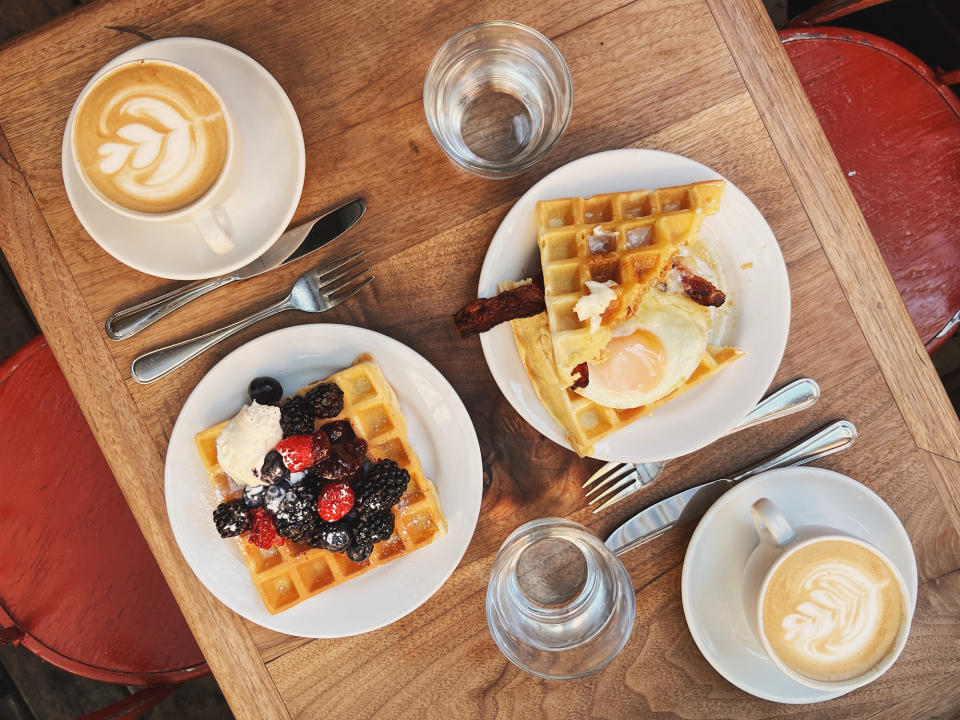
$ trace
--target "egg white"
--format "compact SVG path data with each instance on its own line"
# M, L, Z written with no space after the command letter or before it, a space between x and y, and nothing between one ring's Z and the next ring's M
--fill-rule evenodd
M656 335L663 345L666 357L663 376L654 387L646 391L639 389L624 391L606 386L593 370L597 363L588 363L591 377L587 387L575 390L581 395L602 406L619 409L635 408L656 401L673 391L690 376L697 367L706 348L711 319L709 309L696 303L683 294L666 292L653 289L642 299L633 317L616 327L614 337L629 335L641 329Z

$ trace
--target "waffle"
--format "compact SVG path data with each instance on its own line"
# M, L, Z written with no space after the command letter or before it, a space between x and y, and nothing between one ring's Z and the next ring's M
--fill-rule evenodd
M339 419L349 420L356 433L368 442L368 456L374 460L389 458L410 472L411 480L402 498L393 508L396 529L392 537L375 545L370 557L359 564L340 554L289 541L265 551L240 537L238 544L252 578L265 606L270 613L278 613L304 600L372 569L410 553L428 544L448 531L434 484L425 477L418 458L408 442L406 424L395 394L371 356L361 354L352 365L321 382L334 382L344 391L344 409L336 418L324 419L324 423ZM199 455L220 500L236 498L240 492L217 463L216 438L228 421L196 434L195 440ZM303 396L315 383L298 391Z
M685 382L663 398L643 406L626 409L614 409L601 406L571 390L558 373L546 313L510 321L521 359L538 397L553 418L563 429L570 444L580 457L592 455L594 443L610 435L701 383L743 355L743 351L730 347L708 346L697 367ZM500 290L509 289L523 283L501 283Z
M724 180L714 180L649 191L636 191L597 195L590 198L570 198L542 201L537 204L536 217L548 319L558 371L562 378L572 380L571 369L580 363L594 360L611 339L613 328L632 315L640 299L664 274L677 250L696 237L704 217L718 211L724 188ZM598 282L615 281L617 299L607 308L600 325L591 332L587 322L581 322L572 308L585 293L585 283L588 279Z

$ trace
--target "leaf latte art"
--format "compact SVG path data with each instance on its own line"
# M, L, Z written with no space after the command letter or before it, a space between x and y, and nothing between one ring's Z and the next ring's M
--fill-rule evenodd
M79 163L88 180L108 199L131 210L150 213L165 213L183 208L203 196L216 182L224 166L229 142L225 115L220 101L201 79L178 66L157 61L143 61L120 67L97 81L82 100L74 121L73 144Z
M893 648L903 617L902 595L897 580L882 558L861 545L837 540L827 540L806 546L790 555L774 573L764 598L763 609L764 633L779 658L799 673L820 680L844 680L861 675L882 660Z

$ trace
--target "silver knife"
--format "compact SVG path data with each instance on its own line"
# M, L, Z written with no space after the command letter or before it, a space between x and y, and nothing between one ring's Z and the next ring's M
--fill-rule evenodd
M364 199L358 198L347 202L283 233L277 241L265 253L248 264L232 272L215 278L197 281L113 314L105 322L105 332L112 340L122 340L131 337L177 309L210 292L234 281L248 279L305 256L324 246L344 233L359 221L366 209Z
M839 420L825 427L797 444L759 464L728 479L721 479L699 485L665 499L642 511L622 525L609 536L605 544L615 555L620 555L662 535L674 527L700 518L719 496L744 479L771 469L804 464L847 448L856 440L857 432L853 424L846 420Z

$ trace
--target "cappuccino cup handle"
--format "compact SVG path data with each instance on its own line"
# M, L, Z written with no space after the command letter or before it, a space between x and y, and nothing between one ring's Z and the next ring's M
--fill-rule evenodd
M762 545L767 544L782 547L795 540L796 535L784 516L774 504L768 498L761 498L754 503L751 508L751 515Z
M222 206L217 206L205 209L194 216L193 221L207 243L216 254L223 254L232 250L235 244L233 238L233 230L228 216Z

